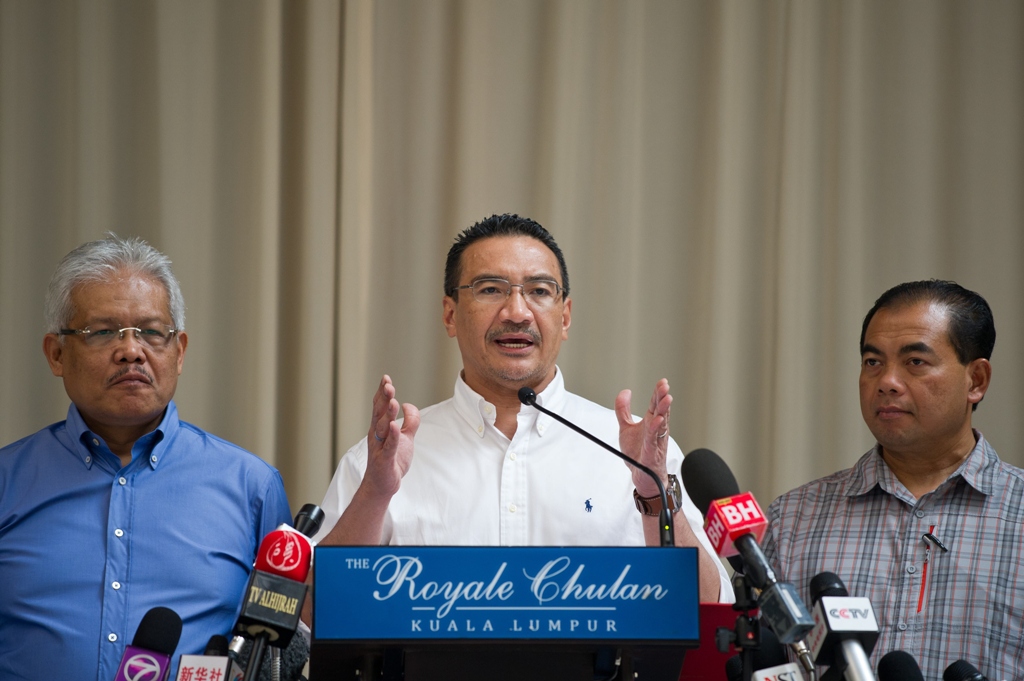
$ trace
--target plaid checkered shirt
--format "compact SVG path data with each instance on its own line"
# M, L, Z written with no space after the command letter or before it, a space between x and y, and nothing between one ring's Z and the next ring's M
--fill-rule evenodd
M762 543L766 555L780 579L794 583L810 608L809 585L811 578L825 570L842 578L851 596L869 597L881 631L870 660L874 666L887 651L902 650L915 656L927 681L940 681L944 669L959 658L972 663L991 681L1024 679L1024 470L1004 463L978 431L976 446L958 469L935 490L916 500L884 463L878 445L859 459L854 467L804 485L777 498L768 509L769 528ZM947 548L946 552L922 536L929 532Z

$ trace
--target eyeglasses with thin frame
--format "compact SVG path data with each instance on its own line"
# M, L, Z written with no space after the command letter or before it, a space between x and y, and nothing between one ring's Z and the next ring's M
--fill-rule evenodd
M158 351L166 349L171 343L178 331L166 325L157 323L152 323L137 327L128 327L116 328L112 326L91 325L80 329L60 329L59 335L71 335L79 337L86 346L96 348L106 347L124 340L125 332L131 331L139 343L153 350Z
M540 309L552 307L560 298L562 288L554 281L541 279L528 281L521 284L513 284L506 280L498 278L488 278L475 281L471 284L455 287L455 290L470 289L476 301L486 304L503 304L510 296L513 288L519 287L526 302L533 307Z

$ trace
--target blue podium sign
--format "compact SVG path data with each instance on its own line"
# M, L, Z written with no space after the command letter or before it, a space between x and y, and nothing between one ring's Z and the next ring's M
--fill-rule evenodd
M313 641L381 642L534 641L639 643L697 645L699 636L697 551L693 548L465 547L316 547L314 569Z

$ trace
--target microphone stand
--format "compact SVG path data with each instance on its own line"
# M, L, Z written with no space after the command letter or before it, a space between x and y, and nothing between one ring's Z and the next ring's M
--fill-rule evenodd
M658 475L648 467L638 462L557 414L537 404L535 391L531 388L525 386L518 391L518 397L522 403L535 408L595 443L629 464L641 470L651 477L657 485L662 503L662 509L659 516L660 543L662 547L670 547L675 546L674 529L666 491L662 482Z

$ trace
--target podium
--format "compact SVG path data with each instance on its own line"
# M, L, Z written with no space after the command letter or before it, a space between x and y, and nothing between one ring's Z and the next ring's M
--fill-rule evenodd
M417 681L490 681L627 679L677 681L686 649L700 645L697 550L693 548L599 547L374 547L316 547L314 567L310 681L367 681L374 679Z

